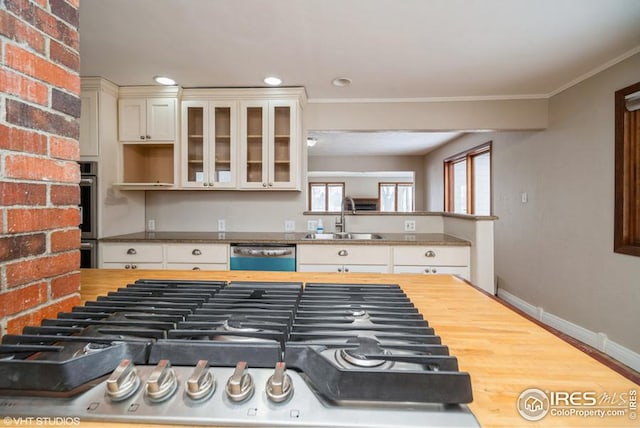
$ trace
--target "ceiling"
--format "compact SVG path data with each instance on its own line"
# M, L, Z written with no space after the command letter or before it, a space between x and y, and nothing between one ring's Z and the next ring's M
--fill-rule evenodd
M309 131L308 136L316 139L316 144L308 149L309 156L373 156L394 155L398 156L417 155L424 155L431 150L460 136L462 132L402 132L398 131L380 132L350 132L320 131Z
M243 0L81 0L80 5L80 38L81 76L103 76L118 85L152 85L154 75L168 75L184 87L260 87L267 75L278 75L286 86L305 86L310 102L359 99L479 99L548 97L608 64L640 50L640 0ZM345 87L332 86L331 80L342 76L352 78L352 84ZM417 135L405 135L409 140Z

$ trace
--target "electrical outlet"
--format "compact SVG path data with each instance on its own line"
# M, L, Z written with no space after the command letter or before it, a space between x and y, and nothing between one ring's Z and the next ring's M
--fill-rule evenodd
M294 232L295 230L295 221L291 220L285 220L284 225L285 232Z
M226 230L226 223L224 219L219 219L218 222L218 226L217 228L219 232L222 232Z
M417 231L416 230L416 224L415 220L405 220L404 225L404 231L409 232Z
M154 219L149 219L147 223L147 230L150 231L155 231L155 227L156 227Z
M307 223L307 231L315 232L317 228L317 221L315 220L308 220Z

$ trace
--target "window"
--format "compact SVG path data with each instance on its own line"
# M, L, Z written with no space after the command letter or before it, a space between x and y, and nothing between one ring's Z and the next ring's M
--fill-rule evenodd
M618 253L640 256L640 82L615 92L615 208L614 231L614 251Z
M340 211L344 193L344 183L331 183L313 182L309 184L309 205L310 211L331 212L336 212Z
M484 215L491 215L491 153L492 143L490 142L461 153L457 154L444 160L445 211L465 214Z
M378 195L380 211L395 212L412 212L414 209L414 190L413 183L379 183L379 190Z

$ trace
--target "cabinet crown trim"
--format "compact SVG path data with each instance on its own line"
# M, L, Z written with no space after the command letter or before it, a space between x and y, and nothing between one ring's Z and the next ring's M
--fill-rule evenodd
M230 100L234 101L239 100L255 99L276 100L281 98L292 99L296 99L300 102L302 106L306 105L307 99L306 91L304 87L291 87L289 88L192 88L183 90L182 95L182 100Z
M141 97L152 98L160 98L164 97L169 98L178 98L182 92L182 88L177 86L132 86L128 87L119 87L119 98L137 98Z
M99 77L81 77L81 91L103 91L117 97L119 92L118 86L111 82L103 78Z

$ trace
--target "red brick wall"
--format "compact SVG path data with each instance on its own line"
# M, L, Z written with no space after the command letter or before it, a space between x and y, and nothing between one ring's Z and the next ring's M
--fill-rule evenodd
M79 303L79 247L80 243L79 220L79 169L76 162L79 158L79 130L80 98L78 16L78 0L0 0L0 335L20 332L25 325L38 323L42 318L53 317Z

